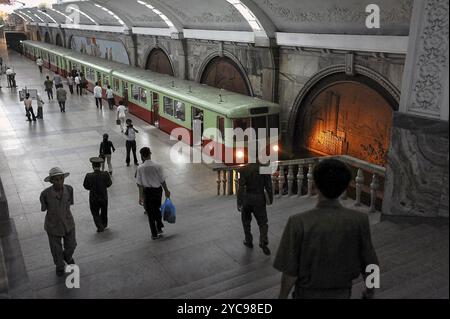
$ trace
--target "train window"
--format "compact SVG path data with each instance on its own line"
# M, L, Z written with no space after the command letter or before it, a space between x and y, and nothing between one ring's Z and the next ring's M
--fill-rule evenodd
M166 97L164 97L164 113L165 113L172 116L174 115L173 106L173 99Z
M146 104L147 102L147 93L146 89L139 87L139 94L140 100L141 102Z
M86 78L89 80L94 81L95 72L94 70L90 68L86 68Z
M136 85L132 84L131 87L132 96L134 100L139 101L139 89Z
M113 90L117 92L119 92L120 88L120 83L119 79L115 78L113 80Z
M278 114L268 115L268 127L271 128L279 128L279 116Z
M104 74L103 79L103 84L105 88L109 85L110 85L109 76L105 76Z
M175 118L176 118L182 121L185 121L185 103L175 100Z
M262 138L266 137L267 133L267 129L266 131L267 125L267 116L259 116L257 117L252 117L252 127L255 131L257 135L257 138ZM259 131L260 129L264 129L264 136L260 136Z
M224 118L220 116L217 116L217 127L220 133L221 133L221 137L224 138L225 134L225 125Z

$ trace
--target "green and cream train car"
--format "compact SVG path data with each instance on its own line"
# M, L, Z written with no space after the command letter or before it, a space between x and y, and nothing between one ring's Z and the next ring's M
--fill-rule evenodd
M241 145L230 129L243 129L253 128L259 132L258 138L269 136L270 128L279 129L279 116L280 108L278 104L193 82L106 60L45 43L30 41L23 41L26 55L33 59L39 56L49 56L47 67L65 76L73 69L83 72L90 84L88 89L92 90L93 83L100 82L104 88L109 84L114 91L116 102L124 100L132 114L170 134L177 128L182 128L188 133L176 137L191 145L199 143L207 154L217 159L225 160L225 154L233 154L233 163L245 161L248 151L245 143ZM278 138L276 141L265 145L266 151L278 152ZM201 136L199 140L194 137L194 126L199 127Z

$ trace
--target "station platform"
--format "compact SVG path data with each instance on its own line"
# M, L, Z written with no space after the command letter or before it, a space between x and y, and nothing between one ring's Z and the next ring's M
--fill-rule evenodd
M6 64L14 67L18 89L7 89L5 76L1 79L0 100L0 176L8 202L13 231L18 241L17 249L23 262L22 277L15 275L21 286L11 290L6 298L179 298L234 298L257 299L277 298L282 275L271 266L286 222L290 215L312 208L315 204L315 197L285 198L268 207L270 256L264 255L257 245L251 250L242 245L243 231L234 196L217 196L217 175L208 165L175 163L170 160L169 151L173 144L168 135L130 114L137 130L137 148L148 146L153 150L152 159L165 167L169 176L167 181L177 212L177 224L166 224L163 238L152 241L147 217L138 202L138 191L134 177L136 166L127 167L125 161L125 138L115 123L116 113L108 108L105 100L103 110L97 110L92 93L81 96L69 94L65 113L61 113L56 100L48 101L43 85L46 75L54 75L47 70L41 75L33 62L14 52L7 52L0 43L0 51ZM379 214L370 214L373 241L382 266L382 288L379 298L448 298L448 226L438 227L380 222ZM71 173L65 182L73 187L75 204L71 209L75 219L78 245L73 256L80 269L80 289L67 289L64 277L57 277L44 227L45 213L40 211L39 194L51 184L43 182L50 168L57 166ZM92 171L89 157L97 156L103 133L108 133L116 149L112 157L113 171L113 184L109 190L109 230L98 234L89 209L88 194L82 185L85 174ZM30 89L37 89L45 101L44 118L30 123L26 121L23 103L19 101L18 91L26 86ZM363 286L360 279L355 284L352 298L359 298ZM254 220L252 229L256 245L259 233ZM345 206L354 205L349 199Z

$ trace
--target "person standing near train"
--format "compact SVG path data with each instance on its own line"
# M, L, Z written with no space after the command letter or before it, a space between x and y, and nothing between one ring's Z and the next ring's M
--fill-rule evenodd
M122 99L119 103L119 105L117 108L117 120L121 121L120 122L121 132L123 133L125 128L126 112L129 110L124 106L124 102Z
M109 109L112 110L115 105L114 93L109 84L107 87L106 94L107 102L108 100Z
M131 118L126 120L127 126L127 127L124 134L125 134L126 138L126 154L127 152L126 158L126 162L127 166L130 166L130 151L132 151L135 165L138 165L138 162L136 154L136 133L140 133L133 126Z
M81 80L81 78L79 74L77 73L74 78L74 83L75 81L76 87L77 95L82 95Z
M50 80L49 76L46 76L46 81L44 83L45 90L47 93L49 101L51 98L53 101L53 82L54 81Z
M98 110L99 106L101 110L102 108L102 89L97 81L95 84L94 90L93 90L96 106Z
M67 78L67 81L70 93L73 94L74 94L74 90L73 87L74 83L74 79L72 75L70 73Z
M38 67L41 74L43 73L43 67L44 63L43 59L39 56L36 61L36 63Z

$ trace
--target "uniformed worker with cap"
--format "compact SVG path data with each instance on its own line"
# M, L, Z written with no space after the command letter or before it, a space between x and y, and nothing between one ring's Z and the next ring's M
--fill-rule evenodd
M270 249L268 247L268 221L266 208L266 204L270 205L273 200L271 178L269 174L261 174L260 171L261 163L253 163L248 165L240 170L239 188L237 196L237 201L238 209L241 213L241 216L245 237L244 245L249 248L253 248L253 237L251 231L252 214L254 215L258 225L260 234L259 245L263 251L264 254L269 255L271 254ZM266 202L265 190L267 192L269 202L267 203Z
M92 173L87 173L83 184L84 188L90 191L89 198L90 209L94 219L94 222L97 228L97 232L103 232L107 228L108 224L107 210L108 208L108 199L107 188L113 184L109 173L107 172L101 171L101 165L104 161L104 159L99 157L91 157L90 161L94 170Z

